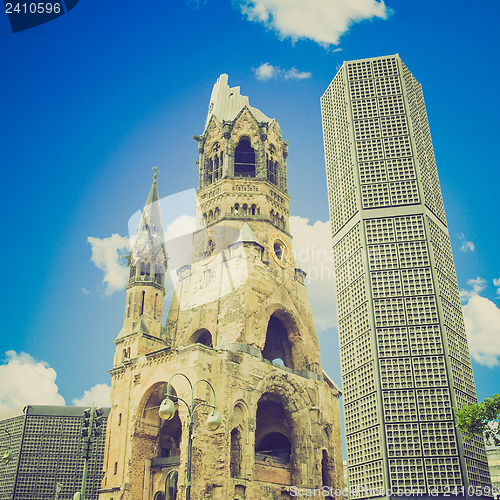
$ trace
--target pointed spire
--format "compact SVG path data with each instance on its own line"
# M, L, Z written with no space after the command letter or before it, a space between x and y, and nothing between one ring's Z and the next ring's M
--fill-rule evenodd
M160 249L163 249L166 259L166 252L164 246L164 234L163 223L160 204L157 184L158 174L158 168L153 166L153 181L136 233L133 246L134 258L137 259L144 251L148 250L153 254L157 254Z

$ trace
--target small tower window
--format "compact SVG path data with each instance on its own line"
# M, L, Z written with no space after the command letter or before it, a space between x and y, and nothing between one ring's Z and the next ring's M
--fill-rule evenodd
M157 310L157 305L158 297L158 293L155 294L154 309L154 319L158 319L156 318Z
M231 477L235 478L240 477L241 471L241 436L240 431L236 428L234 428L231 433L230 463L230 471Z
M142 316L144 314L145 298L145 291L143 291L142 294L141 308L140 315Z
M250 139L246 137L242 137L240 140L238 145L235 150L234 171L235 177L255 177L256 172L255 157L255 152L250 143Z
M207 161L207 180L209 184L212 183L213 179L213 162L211 158L210 157Z

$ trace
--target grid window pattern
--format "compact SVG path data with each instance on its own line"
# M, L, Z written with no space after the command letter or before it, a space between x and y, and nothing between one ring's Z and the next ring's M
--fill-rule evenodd
M23 426L25 419L24 434L22 425L17 429L16 436L19 440L19 449L15 451L19 459L19 467L15 489L15 499L45 499L54 498L56 482L63 484L60 494L60 498L70 498L80 488L83 469L81 430L82 415L69 416L45 414L41 415L28 415L17 419ZM105 421L104 419L103 433L93 445L93 452L89 462L86 496L89 500L97 500L103 474L103 464L105 433ZM14 483L0 486L1 498L10 498ZM22 449L20 446L22 436Z
M415 179L416 174L412 158L407 158L387 159L385 163L386 163L387 173L389 181L399 181L406 180Z
M429 458L424 460L427 482L429 490L433 490L439 494L450 493L450 491L456 488L460 491L463 485L462 480L459 461L458 457L444 457L442 458Z
M395 327L393 328L376 329L379 358L380 357L392 357L409 356L410 352L407 328L403 327Z
M416 392L418 413L420 421L453 420L453 414L449 388L427 388L425 389L417 389Z
M361 276L365 271L365 266L362 249L359 249L350 259L338 267L335 273L336 283L336 288L339 292L343 290L355 280Z
M413 368L415 379L415 387L432 387L447 386L448 382L446 374L446 370L444 356L427 356L425 357L416 357L412 358Z
M401 458L389 460L389 466L391 486L391 490L402 489L416 489L423 494L427 492L423 462L422 458Z
M382 460L375 461L356 466L352 466L349 463L349 484L351 489L350 494L350 498L362 498L383 496L383 490L384 486L382 469L383 465Z
M468 440L464 440L463 443L466 457L476 459L482 462L487 463L487 457L482 438L477 434L473 434L475 435L470 435Z
M391 458L398 457L418 456L421 454L420 433L418 423L408 423L404 424L386 424L386 439L388 456Z
M455 434L455 429L454 422L420 422L422 442L425 455L430 456L442 455L445 456L458 454L457 444Z
M487 463L476 460L470 458L466 458L466 466L470 482L470 486L477 487L481 488L483 484L488 484L490 481L490 473L489 468Z
M346 345L342 352L341 356L342 372L347 373L357 368L366 362L366 359L370 359L373 357L370 332L367 331Z
M429 295L434 294L434 288L432 278L432 274L430 268L406 268L401 271L402 281L404 294L405 296L414 295Z
M415 421L418 420L416 403L414 390L391 390L389 391L383 391L383 405L385 421L391 423Z
M344 392L344 400L346 404L354 400L367 395L375 391L374 374L374 362L371 361L348 373L344 373L342 374L346 382Z
M441 337L441 333L439 325L415 325L408 328L411 351L412 356L442 354L443 350Z
M438 316L436 300L433 296L418 296L414 297L405 298L405 305L408 325L417 325L438 323Z
M410 242L398 243L398 250L401 267L426 267L430 265L429 255L426 242L424 241L408 241Z
M339 332L340 344L343 346L350 342L362 333L370 328L370 317L367 311L367 303L364 303L358 308L343 318L339 320Z
M411 388L413 387L413 377L410 358L388 358L380 360L381 380L382 389L388 389Z
M373 304L376 324L377 327L383 327L404 326L406 323L405 313L403 303L403 299L399 298L394 299L374 300Z
M362 398L353 401L352 403L344 405L344 409L346 425L349 433L357 432L365 428L380 424L378 413L377 397L376 392Z
M394 224L394 218L376 218L374 219L369 219L365 221L365 228L367 243L371 245L376 244L393 242L395 241Z
M399 262L397 253L396 244L392 243L391 244L379 245L370 245L368 249L369 267L371 271L390 269L395 269L399 267Z
M370 274L373 298L382 298L397 297L402 295L401 275L399 270L389 270L387 271L373 272Z
M361 163L359 166L360 172L360 180L361 184L377 184L382 183L388 181L387 170L384 162L379 160L380 161L373 161L365 163Z
M357 433L348 435L345 440L349 445L349 447L352 451L349 460L351 464L355 465L359 463L380 459L381 457L380 440L379 436L380 430L380 426L375 426Z

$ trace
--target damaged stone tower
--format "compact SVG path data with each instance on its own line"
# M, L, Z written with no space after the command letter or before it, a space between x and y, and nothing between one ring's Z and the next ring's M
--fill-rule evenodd
M165 327L162 322L164 279L167 259L157 185L156 174L131 251L124 326L117 337L112 377L111 410L104 459L105 474L99 499L185 499L188 439L188 409L179 402L174 418L160 421L158 409L167 392L167 383L174 374L183 373L193 382L205 379L214 387L216 402L208 384L202 382L195 387L194 402L214 403L223 423L215 432L207 429L205 422L210 407L199 407L194 417L191 496L196 499L289 499L291 485L302 488L343 487L338 398L341 393L321 369L319 347L302 270L294 267L290 232L286 172L287 144L282 138L278 122L249 105L247 97L239 95L239 87L229 88L227 75L222 75L214 86L204 133L194 137L198 143L199 186L196 197L197 229L185 254L188 263L177 271L178 279ZM184 376L174 376L170 393L190 402L191 391Z

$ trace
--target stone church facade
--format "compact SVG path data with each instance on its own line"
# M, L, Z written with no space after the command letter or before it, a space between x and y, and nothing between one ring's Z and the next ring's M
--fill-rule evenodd
M181 373L195 383L194 404L203 401L215 406L222 417L222 425L213 432L204 424L211 409L203 405L195 411L192 444L192 499L289 499L292 486L300 488L343 487L339 410L340 391L321 369L319 347L302 270L294 266L288 218L289 201L286 176L287 142L283 140L278 122L249 105L248 98L228 86L227 75L221 75L212 93L204 134L194 137L198 144L199 185L196 197L197 226L185 267L178 269L178 280L166 322L162 318L165 274L168 258L165 246L156 174L129 257L130 275L126 291L126 309L123 327L116 339L116 352L112 371L111 412L108 419L101 500L185 499L188 439L188 409L178 401L175 417L161 421L157 411L167 392L167 384L173 375ZM173 376L170 393L191 402L191 391L185 377Z

